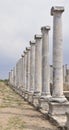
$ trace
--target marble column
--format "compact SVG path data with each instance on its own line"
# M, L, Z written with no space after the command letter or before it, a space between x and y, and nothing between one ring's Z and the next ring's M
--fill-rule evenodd
M49 33L50 27L49 26L45 26L41 28L42 36L42 89L41 96L39 100L39 108L44 109L42 110L48 111L49 107L48 102L46 101L50 100L51 96L50 91L50 71L49 56Z
M65 66L63 64L63 84L65 81Z
M11 71L11 84L13 87L13 68Z
M20 86L20 58L17 63L17 91L19 94Z
M33 101L33 105L36 107L40 106L39 105L39 99L41 94L42 84L42 36L40 35L36 35L34 36L35 40L35 85L34 90Z
M27 90L26 86L27 88L27 79L26 75L27 65L27 51L24 51L24 92L28 91Z
M21 89L21 59L20 57L18 64L18 71L19 83L19 93Z
M41 28L42 36L42 90L41 97L47 99L51 97L50 90L50 70L49 57L49 33L50 27L48 26L44 27Z
M65 115L66 111L69 110L69 103L65 97L63 93L63 66L62 68L63 64L63 60L62 47L62 14L64 11L64 7L52 7L51 11L51 15L53 15L53 91L52 95L51 102L49 102L49 112L48 110L49 115L53 116L53 119L55 115L61 115L59 116ZM60 120L59 121L60 123Z
M23 55L22 53L22 96L24 99L26 88L26 76L25 78L26 74L26 65L25 67L26 64L25 59L26 55L25 57L26 52L25 50Z
M21 84L22 88L22 92L23 92L24 86L24 55L23 54L21 55L22 59L22 65L21 65L22 67L21 78L22 76L21 80L22 78Z
M26 47L27 53L27 90L29 93L30 85L30 47L28 47L27 49Z
M21 96L22 94L22 70L23 72L22 67L22 56L19 60L19 90Z
M38 95L41 94L42 84L42 39L41 35L36 35L34 36L35 40L35 82L34 95Z
M16 92L18 88L18 61L16 64Z
M30 50L30 85L28 99L29 103L32 103L33 99L33 96L35 84L35 41L30 41L30 47L31 45Z
M15 66L13 69L13 86L15 89L15 75L16 71L15 70Z
M62 44L62 14L64 11L64 7L52 7L51 12L52 17L53 15L53 93L52 95L53 101L60 102L65 102L66 100L65 96L63 94L63 67L62 69L63 63L63 56L62 51L63 53Z
M9 72L8 77L8 83L10 87L11 79L11 72Z
M26 91L24 97L25 100L28 100L28 96L30 84L30 47L27 47L26 49L27 53L27 57L26 70Z
M30 41L31 48L30 51L30 89L29 89L31 93L34 93L35 81L35 42L34 41Z

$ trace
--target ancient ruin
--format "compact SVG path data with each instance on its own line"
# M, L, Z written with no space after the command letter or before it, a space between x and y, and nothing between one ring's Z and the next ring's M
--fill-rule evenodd
M35 35L34 37L34 41L30 41L30 47L27 47L25 51L23 53L21 57L16 64L16 65L9 73L9 85L28 102L31 104L40 111L46 114L47 117L53 121L59 126L60 126L64 129L65 129L69 130L69 103L68 99L69 95L69 67L68 69L67 65L63 65L63 51L62 47L63 47L62 28L62 14L64 11L64 7L57 6L51 8L51 14L53 17L53 63L51 66L49 63L49 36L50 26L45 26L41 27L41 34L39 35Z

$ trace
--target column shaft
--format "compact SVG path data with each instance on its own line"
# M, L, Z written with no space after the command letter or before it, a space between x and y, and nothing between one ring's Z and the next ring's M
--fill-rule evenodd
M55 99L57 101L61 100L61 97L65 97L63 95L63 67L62 69L63 63L63 58L62 49L63 51L62 44L62 13L64 10L64 8L62 7L52 7L51 11L51 15L53 15L53 94L52 95ZM64 99L66 98L62 99L62 101L66 100Z
M34 92L35 82L35 42L34 41L30 41L31 48L30 51L30 90L29 88L30 92L34 93L32 92Z
M49 58L49 33L48 35L50 28L49 26L45 26L47 27L43 27L41 28L42 36L42 97L43 95L46 99L46 97L50 97L50 71Z
M41 35L35 35L35 85L34 94L37 95L41 93L42 85L42 42L41 37L42 39Z

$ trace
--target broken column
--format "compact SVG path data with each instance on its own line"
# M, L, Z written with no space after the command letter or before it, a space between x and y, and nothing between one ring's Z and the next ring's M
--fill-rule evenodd
M62 47L62 14L64 11L64 7L52 7L51 12L52 17L53 15L53 89L52 98L52 102L49 103L49 112L51 115L55 115L56 113L56 115L65 114L66 110L69 109L68 106L69 108L69 103L65 101L67 101L67 100L64 95L63 92L63 67L62 69L63 64L63 60Z
M35 85L34 89L33 102L34 106L38 107L36 106L40 105L38 104L39 96L41 95L42 83L42 40L40 39L42 39L41 35L35 35L34 39L35 37Z
M35 41L30 41L31 48L30 49L30 86L29 90L28 99L29 103L32 103L33 99L33 96L35 84Z
M49 56L49 34L50 26L45 26L41 28L42 36L42 89L40 101L40 106L41 108L46 110L47 108L48 110L48 105L47 101L51 98L50 89L50 71Z

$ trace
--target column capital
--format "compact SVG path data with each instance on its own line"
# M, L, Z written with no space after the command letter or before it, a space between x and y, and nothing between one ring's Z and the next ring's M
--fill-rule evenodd
M54 13L60 13L64 12L64 7L62 6L53 6L51 9L51 15L54 15Z
M37 34L35 35L34 36L35 41L37 39L41 39L42 37L43 36Z
M41 26L41 31L42 33L50 30L50 26L43 26L42 28Z
M26 47L26 51L30 51L30 47Z
M35 45L35 41L30 41L30 45Z
M21 56L22 57L24 57L23 53Z
M25 49L24 54L27 54L27 51Z

